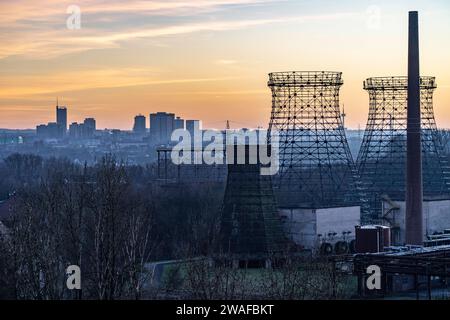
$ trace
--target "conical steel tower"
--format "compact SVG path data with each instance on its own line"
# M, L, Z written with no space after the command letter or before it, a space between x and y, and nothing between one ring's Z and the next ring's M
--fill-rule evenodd
M377 77L367 79L364 83L364 88L369 94L369 110L368 121L357 161L357 165L363 186L366 191L367 199L370 206L370 220L379 221L381 217L381 198L384 194L393 200L404 200L405 195L407 108L408 77ZM443 147L436 126L433 110L433 92L436 87L435 77L420 77L420 86L421 131L423 179L423 197L434 197L450 195L449 188L450 176L448 165L443 153Z
M352 206L361 204L361 196L358 181L357 171L346 138L339 106L339 90L343 82L341 72L279 72L269 74L268 86L272 89L272 109L269 127L269 139L279 139L279 158L280 166L279 173L273 178L276 195L281 206L290 206L310 208L318 208L342 206Z
M220 236L220 252L232 256L235 261L252 260L264 261L282 253L287 249L288 243L287 238L283 230L281 219L278 212L278 207L273 192L270 176L261 175L261 166L258 159L257 164L250 164L249 157L249 146L246 145L246 161L242 165L235 162L228 164L228 174L221 221Z

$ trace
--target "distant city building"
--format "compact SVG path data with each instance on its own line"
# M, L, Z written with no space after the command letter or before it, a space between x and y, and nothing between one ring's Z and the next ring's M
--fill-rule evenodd
M146 117L142 115L137 115L136 117L135 115L134 122L133 131L136 135L137 134L141 135L146 133Z
M47 124L47 137L50 138L57 138L61 137L61 127L58 123L52 122L51 122Z
M56 122L59 127L59 132L57 136L62 136L66 135L67 131L67 109L65 106L59 107L57 104L56 109Z
M171 135L175 127L175 115L172 113L160 112L150 114L150 133L153 144L168 144L170 141Z
M192 138L194 137L194 133L197 131L202 130L201 125L201 121L199 120L186 120L186 130L189 131L190 134Z
M176 117L176 119L174 121L174 129L185 129L185 123L184 119L179 118L181 117Z
M115 140L119 139L122 134L122 131L119 129L112 129L110 132L113 139Z
M52 122L45 125L38 125L36 128L36 133L39 138L46 139L52 139L59 138L61 133L60 127L59 127L57 123L53 122Z
M72 138L77 139L81 139L92 138L94 135L96 128L96 122L94 118L86 118L83 123L79 123L75 122L70 125L69 128L69 136Z
M73 122L69 127L69 134L70 138L76 138L74 139L81 138L82 138L82 124L78 124L77 122Z
M36 135L40 138L47 138L48 133L47 126L48 125L42 124L37 126L36 127Z
M61 138L65 136L67 132L67 107L59 107L57 104L56 109L56 122L51 122L46 125L43 124L36 127L36 134L39 138L46 139L54 139Z
M88 138L89 138L93 137L96 130L96 120L93 118L86 118L84 121L84 136Z

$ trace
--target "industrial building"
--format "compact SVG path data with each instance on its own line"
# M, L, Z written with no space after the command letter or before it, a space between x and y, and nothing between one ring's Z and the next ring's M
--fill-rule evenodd
M428 240L430 236L437 235L444 232L445 229L450 229L450 199L429 198L425 197L423 203L422 241ZM382 200L383 219L386 225L392 229L391 234L392 245L400 245L406 242L405 236L406 226L405 220L406 214L406 205L404 200L392 200L386 198Z
M344 254L354 252L355 226L360 224L360 206L353 207L322 208L316 209L290 208L279 208L279 212L282 218L284 229L289 239L303 249L308 250L316 254Z

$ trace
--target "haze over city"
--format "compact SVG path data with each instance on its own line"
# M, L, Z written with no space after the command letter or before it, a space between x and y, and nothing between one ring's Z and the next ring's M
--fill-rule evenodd
M205 128L223 128L226 120L231 120L232 127L267 127L270 115L271 95L267 83L268 72L291 70L342 70L344 82L340 98L347 114L346 125L352 129L366 124L369 99L361 84L367 77L406 75L407 10L413 9L421 11L420 19L428 22L421 27L421 75L436 76L438 87L434 96L435 117L439 127L450 127L450 70L448 63L450 44L446 41L450 28L450 3L446 1L298 1L256 0L174 1L112 1L104 2L85 0L81 1L24 1L4 2L0 3L0 114L0 128L34 128L53 119L56 98L70 109L69 121L80 121L88 116L96 118L98 128L132 129L134 115L162 111L173 112L185 118L201 119ZM74 4L81 8L81 29L71 30L66 27L67 7Z

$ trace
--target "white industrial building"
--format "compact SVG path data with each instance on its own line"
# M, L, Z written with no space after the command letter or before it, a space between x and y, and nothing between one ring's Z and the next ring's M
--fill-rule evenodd
M424 198L423 205L423 228L424 240L427 240L427 237L438 233L442 233L445 229L450 229L450 199L428 199ZM382 202L383 219L392 230L392 243L395 245L401 245L405 243L405 200L400 201L392 200L385 198Z
M324 243L329 245L334 249L337 242L345 242L349 247L351 242L355 237L355 226L360 225L360 206L353 206L351 207L341 207L312 209L298 208L280 208L279 211L282 218L285 231L290 239L295 243L305 249L315 252L321 249Z

